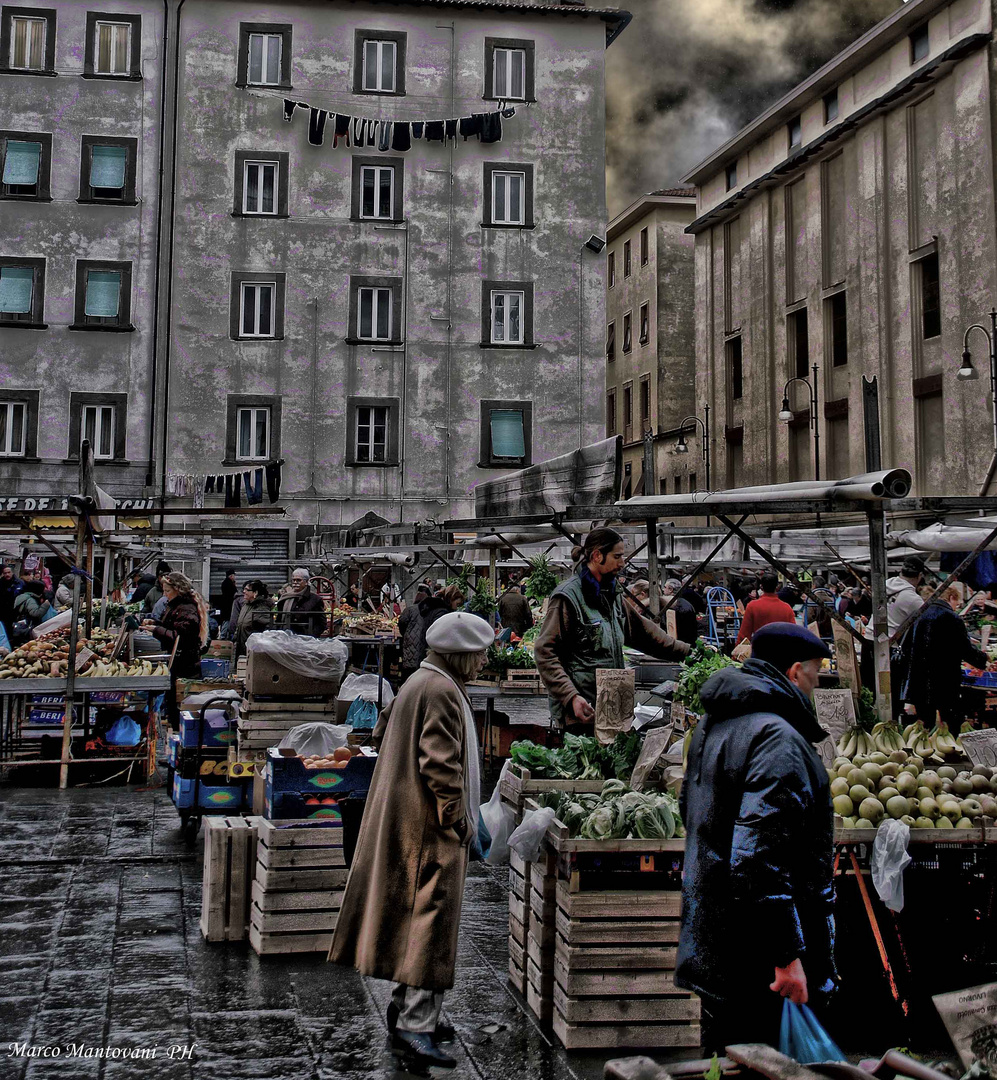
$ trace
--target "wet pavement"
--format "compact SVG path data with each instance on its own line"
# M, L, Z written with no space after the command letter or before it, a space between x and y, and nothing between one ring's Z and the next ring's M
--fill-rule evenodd
M328 964L320 954L259 958L246 943L207 944L200 934L202 833L190 849L180 837L177 814L163 789L95 787L60 791L5 787L0 788L0 1080L129 1080L151 1076L165 1080L374 1080L406 1077L388 1051L384 1017L389 985ZM467 882L455 988L446 997L445 1012L457 1029L457 1069L433 1074L466 1080L596 1080L611 1052L596 1057L569 1055L536 1025L523 1000L508 987L508 921L507 870L474 864ZM61 1050L58 1057L10 1057L11 1043ZM100 1048L155 1052L155 1058L94 1057Z

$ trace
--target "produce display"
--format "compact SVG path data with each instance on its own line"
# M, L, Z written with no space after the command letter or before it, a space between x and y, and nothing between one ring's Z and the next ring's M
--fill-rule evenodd
M398 618L367 612L359 612L351 608L337 609L334 614L337 619L342 618L342 629L344 634L352 634L360 636L373 636L381 634L392 634L396 632L398 624ZM340 610L344 610L347 614L339 615Z
M531 649L521 646L504 645L496 643L488 648L486 668L492 671L503 673L510 669L521 670L528 670L536 668L535 660Z
M897 751L904 751L921 760L942 764L948 759L964 757L964 751L958 736L952 734L947 723L939 721L929 732L921 720L913 720L902 732L894 721L876 722L868 732L861 721L846 731L837 742L838 753L845 758L853 759L860 755L869 755L876 752L889 755ZM968 721L960 728L960 733L973 730L972 724ZM871 693L867 690L862 690L863 697Z
M38 639L24 643L0 661L0 679L39 678L58 678L67 676L70 651L68 626ZM76 646L77 654L89 649L94 654L77 673L77 677L116 677L163 676L169 674L169 667L164 663L155 663L147 659L123 660L111 660L110 655L118 635L114 632L94 628L89 639L79 639Z
M527 560L529 567L529 575L525 580L525 594L528 600L540 606L546 598L554 591L558 584L558 580L551 567L549 557L545 554L540 554Z
M673 697L675 701L684 705L689 712L702 715L703 707L699 694L702 687L712 675L726 667L739 665L724 654L705 645L700 639L693 646L683 665Z
M592 736L577 736L570 733L565 733L563 746L557 749L550 749L526 740L513 742L510 749L512 762L529 770L533 778L591 780L610 778L628 780L640 755L642 741L638 733L617 733L613 742L605 746Z
M926 758L915 750L897 749L888 754L878 750L836 758L828 772L834 811L841 819L842 827L850 829L874 829L886 818L897 818L913 829L961 829L978 828L985 823L984 819L997 820L997 772L985 766L959 771L951 765L942 765L936 769L926 769Z
M685 836L677 800L669 793L632 791L621 779L606 780L600 794L579 794L567 792L543 792L538 798L539 805L553 808L557 819L567 827L570 837L597 840L630 839L661 840Z
M304 768L331 768L338 769L345 768L353 756L352 750L348 747L339 747L330 754L325 756L311 755L301 758Z

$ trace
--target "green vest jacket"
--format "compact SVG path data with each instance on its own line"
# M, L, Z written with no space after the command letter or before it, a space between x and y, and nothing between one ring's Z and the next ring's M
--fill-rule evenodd
M596 669L601 668L621 669L625 666L624 657L625 617L622 591L618 590L611 604L604 592L596 601L585 594L580 570L553 592L552 597L560 597L571 606L575 630L569 639L559 642L558 654L567 674L583 698L594 706L596 698ZM551 716L556 723L575 722L573 716L565 716L565 707L550 696Z

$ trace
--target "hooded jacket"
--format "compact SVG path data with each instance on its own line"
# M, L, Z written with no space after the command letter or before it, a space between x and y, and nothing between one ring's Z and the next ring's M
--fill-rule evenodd
M937 600L929 604L926 610L914 623L905 642L905 653L909 661L904 682L900 688L902 700L913 704L920 719L929 727L934 726L936 713L939 709L947 722L965 715L960 700L963 660L978 668L985 668L988 658L986 653L976 648L970 641L966 625L945 601Z
M909 617L923 606L923 601L914 584L902 576L898 575L886 581L888 625L891 636Z
M706 714L694 732L680 804L686 837L682 916L675 983L717 1001L735 1001L751 994L767 993L775 970L801 958L811 992L830 992L836 978L833 957L833 817L827 773L813 745L826 737L807 698L778 669L764 661L750 658L741 668L730 667L713 675L700 691Z

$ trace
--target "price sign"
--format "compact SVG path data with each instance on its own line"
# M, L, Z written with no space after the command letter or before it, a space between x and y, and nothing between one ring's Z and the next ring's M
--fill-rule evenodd
M632 773L630 785L633 790L642 790L645 780L657 764L660 758L668 748L668 742L673 730L671 726L652 730L646 737L640 754Z
M980 1034L989 1035L997 1018L997 984L991 983L933 997L933 1001L959 1055L964 1068L969 1069L974 1063L975 1057L973 1043Z
M837 755L837 743L843 733L855 724L854 702L851 691L845 688L815 689L813 695L814 703L820 725L828 734L828 738L818 745L817 749L826 766L830 766Z
M686 710L684 704L673 700L671 704L670 719L674 725L684 726L686 721Z
M843 686L848 687L856 697L860 693L861 685L855 651L854 641L850 633L837 622L833 622L832 627L839 680Z
M981 765L993 768L997 767L997 729L985 729L980 731L967 732L960 735L960 740L967 756L974 765Z
M95 653L88 648L82 648L76 655L74 668L75 672L80 673L86 668L95 657Z

